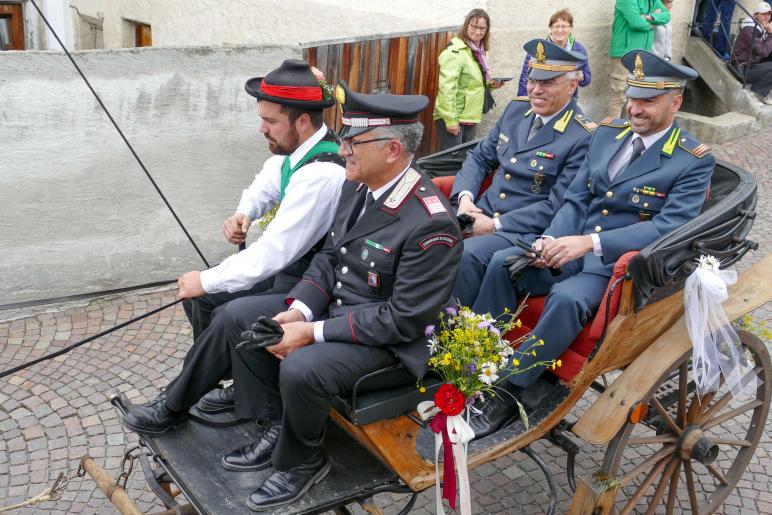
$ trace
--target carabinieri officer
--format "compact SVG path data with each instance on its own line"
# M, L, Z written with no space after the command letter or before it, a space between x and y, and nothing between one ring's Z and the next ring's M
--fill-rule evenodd
M543 256L523 273L515 287L517 296L548 294L543 314L531 333L545 342L535 356L524 356L518 367L525 370L536 361L558 359L597 310L616 261L627 252L641 249L696 217L703 206L715 163L708 147L698 142L675 123L675 116L681 105L686 81L699 75L691 68L671 63L643 50L635 50L624 55L621 62L630 72L626 91L629 122L610 118L603 121L593 136L587 157L566 196L565 203L544 233L532 246ZM484 402L481 414L473 417L471 425L479 437L494 431L513 418L516 409L506 394ZM515 301L501 305L500 299L513 294L507 271L503 269L487 278L473 310L500 314L505 307L513 308ZM510 377L499 385L514 394L527 393L517 389L531 385L544 370L541 366ZM556 278L546 271L546 266L560 269L562 273Z
M577 87L576 68L587 56L566 50L544 39L534 39L523 46L534 57L530 62L527 97L517 97L507 108L492 130L467 157L456 177L451 199L458 202L458 214L466 213L473 217L472 238L465 239L462 262L453 295L463 305L471 306L477 298L487 268L501 268L504 259L517 239L533 240L543 232L563 202L564 195L586 155L590 136L596 125L584 116L573 95ZM492 185L482 194L478 194L485 178L490 172L494 173Z

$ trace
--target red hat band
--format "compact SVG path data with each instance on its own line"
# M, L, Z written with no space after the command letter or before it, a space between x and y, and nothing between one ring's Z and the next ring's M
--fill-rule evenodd
M264 94L283 99L307 101L319 101L323 100L322 90L320 86L282 86L266 84L264 81L260 86L260 91Z

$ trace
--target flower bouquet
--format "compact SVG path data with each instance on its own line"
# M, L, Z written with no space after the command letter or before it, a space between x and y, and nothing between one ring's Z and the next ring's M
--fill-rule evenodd
M430 354L428 365L440 375L444 382L434 396L434 400L421 402L418 406L419 415L425 420L430 420L429 426L435 434L435 451L438 458L440 448L444 449L444 480L441 497L438 482L437 499L437 513L443 514L441 498L447 498L451 507L455 510L456 490L454 459L458 467L461 507L461 513L471 513L471 507L466 460L468 443L474 437L474 433L467 422L475 400L486 395L510 394L497 387L497 383L506 379L510 375L521 373L535 367L549 366L553 368L560 366L560 360L534 362L524 369L519 369L521 358L526 355L536 356L537 348L545 343L533 336L524 336L508 341L505 337L509 332L522 326L518 316L526 304L522 303L515 313L506 312L497 319L488 314L478 314L465 307L449 307L441 314L437 325L431 325L426 328ZM527 417L523 406L516 400L523 422L528 427Z

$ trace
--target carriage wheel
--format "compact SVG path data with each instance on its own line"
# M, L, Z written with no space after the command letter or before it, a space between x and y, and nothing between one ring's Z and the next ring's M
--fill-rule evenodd
M640 424L626 424L608 445L600 477L609 477L609 486L617 487L615 506L620 515L647 508L646 514L664 509L667 514L689 510L694 514L713 513L735 487L750 462L764 430L772 392L772 367L769 354L762 341L751 333L739 332L745 355L759 378L759 385L754 398L738 401L733 398L722 378L719 390L699 398L692 383L688 380L691 351L671 370L664 374L644 400L649 405L649 416Z

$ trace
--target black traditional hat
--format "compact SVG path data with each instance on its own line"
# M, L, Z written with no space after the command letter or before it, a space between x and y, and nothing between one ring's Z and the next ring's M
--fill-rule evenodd
M246 82L245 89L250 95L259 99L292 107L316 109L322 109L334 105L334 99L325 99L321 85L313 73L308 63L302 60L288 59L283 62L280 67L270 72L264 77L258 77L250 79Z
M346 83L341 80L335 88L335 98L341 105L343 110L342 119L343 128L340 132L340 137L352 137L378 127L402 124L414 123L419 121L419 114L429 105L429 99L423 95L368 94L357 93L350 90Z
M654 54L644 50L634 50L627 53L621 58L621 62L630 73L627 79L627 87L624 94L630 98L650 98L661 95L671 90L683 88L687 80L696 79L699 75L695 70L689 67L672 63Z
M583 54L576 52L567 50L545 39L534 39L527 42L523 47L532 57L529 62L529 73L528 77L535 80L548 80L578 69L579 63L586 61L587 57Z

